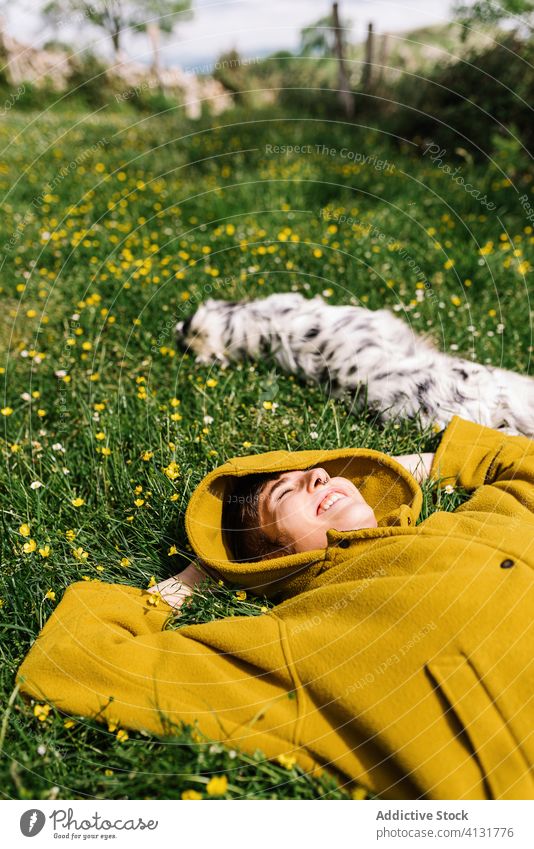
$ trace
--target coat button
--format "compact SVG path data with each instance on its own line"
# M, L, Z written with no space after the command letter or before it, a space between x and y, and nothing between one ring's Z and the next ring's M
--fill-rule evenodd
M506 559L501 562L500 567L504 569L506 569L510 568L514 565L514 561L511 559Z
M349 547L350 545L350 540L348 539L344 539L339 542L339 547L345 549Z

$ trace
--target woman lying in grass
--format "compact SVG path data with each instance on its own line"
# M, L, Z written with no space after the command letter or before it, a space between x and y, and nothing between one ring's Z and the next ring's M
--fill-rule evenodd
M534 601L534 442L525 437L513 437L455 417L444 432L436 455L397 458L369 449L270 453L231 460L209 474L194 492L186 513L186 529L194 552L209 573L276 600L276 607L257 617L236 617L169 630L164 626L200 576L193 566L149 591L97 582L78 582L69 587L18 672L22 691L34 698L45 699L66 712L158 734L171 734L176 723L196 723L205 736L271 757L294 757L307 770L319 765L388 798L533 798L534 786L530 771L534 758L531 735L533 674L532 605ZM436 512L417 525L422 503L420 481L428 475L440 485L458 485L476 492L455 512Z

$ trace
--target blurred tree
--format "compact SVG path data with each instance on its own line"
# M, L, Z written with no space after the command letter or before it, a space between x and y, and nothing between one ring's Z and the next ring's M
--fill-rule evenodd
M453 8L453 13L460 23L468 27L477 23L481 24L494 25L506 21L514 21L518 30L524 27L531 33L534 28L534 0L502 0L498 3L493 0L475 0L475 3L456 2ZM467 27L464 32L464 38L468 35Z
M233 94L235 103L248 108L257 108L266 102L273 101L275 97L273 93L269 96L269 89L276 85L277 76L275 69L267 70L269 64L264 61L262 71L260 70L261 64L254 59L250 60L242 56L235 48L231 49L220 54L213 67L212 76ZM265 85L265 91L260 91Z
M314 23L302 29L300 35L300 55L305 56L333 56L335 48L335 37L333 15L331 12L330 14L321 18ZM348 22L341 25L348 26Z
M330 57L335 55L338 65L338 76L339 98L347 117L352 119L354 112L354 102L350 87L344 55L344 41L343 37L344 31L349 31L351 26L350 21L342 19L339 14L338 3L334 2L330 14L321 18L313 24L301 30L300 39L300 55L305 56Z
M153 53L153 70L159 77L160 69L160 33L171 34L178 24L191 19L193 15L191 0L146 0L132 5L144 7L146 18L137 23L130 18L130 25L138 31L146 32L151 44ZM179 21L175 20L177 14L181 15Z
M153 48L155 70L159 69L159 32L171 33L177 24L176 15L191 15L191 0L50 0L43 9L43 15L56 26L60 23L78 22L82 19L105 30L111 39L116 59L120 59L122 31L129 28L148 32Z
M331 12L300 31L300 45L299 52L301 56L336 56L336 23L334 20L334 12L333 7ZM351 22L347 19L340 19L337 23L337 27L342 30L350 30Z

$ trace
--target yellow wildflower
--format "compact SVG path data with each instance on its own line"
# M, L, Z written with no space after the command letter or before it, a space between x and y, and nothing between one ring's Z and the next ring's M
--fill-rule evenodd
M19 533L24 537L28 537L30 534L30 527L28 524L24 523L19 528Z
M51 550L49 545L47 543L46 545L40 548L39 549L39 553L42 558L46 558L49 557L50 553Z
M45 599L55 601L56 597L56 593L52 590L51 589L47 591L45 595Z
M75 722L71 719L66 719L63 724L65 729L69 729L75 726Z
M246 591L242 590L238 590L235 592L235 596L237 600L242 601L246 600L247 596L247 595Z
M122 743L126 742L129 738L128 732L123 729L121 729L117 731L116 738L120 743Z
M168 556L172 556L178 553L178 550L176 546L175 545L171 545L168 551Z
M33 710L34 716L38 718L42 723L46 720L50 712L51 708L50 704L39 704L41 703L35 705Z
M145 500L141 498L138 498L134 500L134 503L136 507L141 507L145 502Z
M35 540L31 538L28 542L23 545L23 552L26 554L34 552L37 548L37 544Z
M206 789L209 796L221 796L225 794L227 790L228 782L227 776L213 776L208 783Z
M285 768L289 770L295 766L296 762L296 757L292 755L285 754L281 754L275 758L279 764Z
M87 560L88 556L88 552L83 549L83 547L79 546L73 550L73 554L75 558L81 561L83 561Z
M12 414L14 412L12 408L8 406L4 406L6 407L1 408L0 413L4 416L8 416Z
M169 465L163 469L164 474L171 480L177 479L180 475L180 467L175 461L171 461Z
M213 387L217 386L217 380L213 379L214 378L209 378L206 382L206 386L210 388L215 388Z
M73 499L72 498L71 502L73 506L77 508L82 506L86 503L84 499L80 497L77 497Z
M122 557L120 561L120 565L126 568L127 567L129 566L131 561L126 557Z
M182 800L200 800L203 798L201 793L193 789L189 789L182 792L181 797Z
M95 439L99 441L101 441L105 439L106 437L104 432L102 431L95 433Z
M72 541L74 540L76 536L76 532L74 530L70 529L65 532L65 535L68 541Z
M146 451L142 453L141 458L143 461L147 461L151 460L153 456L154 456L152 451Z

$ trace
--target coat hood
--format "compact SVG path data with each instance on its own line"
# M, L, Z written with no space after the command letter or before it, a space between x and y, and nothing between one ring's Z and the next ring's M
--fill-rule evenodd
M372 449L357 448L351 449L292 451L281 450L230 459L207 475L194 491L187 508L185 520L189 541L197 558L212 572L229 581L266 595L292 595L305 589L310 580L324 570L328 549L346 537L353 539L370 537L374 538L391 533L390 527L415 524L422 506L422 492L414 477L392 457ZM252 474L304 470L317 466L324 468L331 477L341 476L350 479L373 509L379 527L346 532L328 531L328 548L309 551L250 563L233 561L222 527L223 503L231 495L236 479Z

